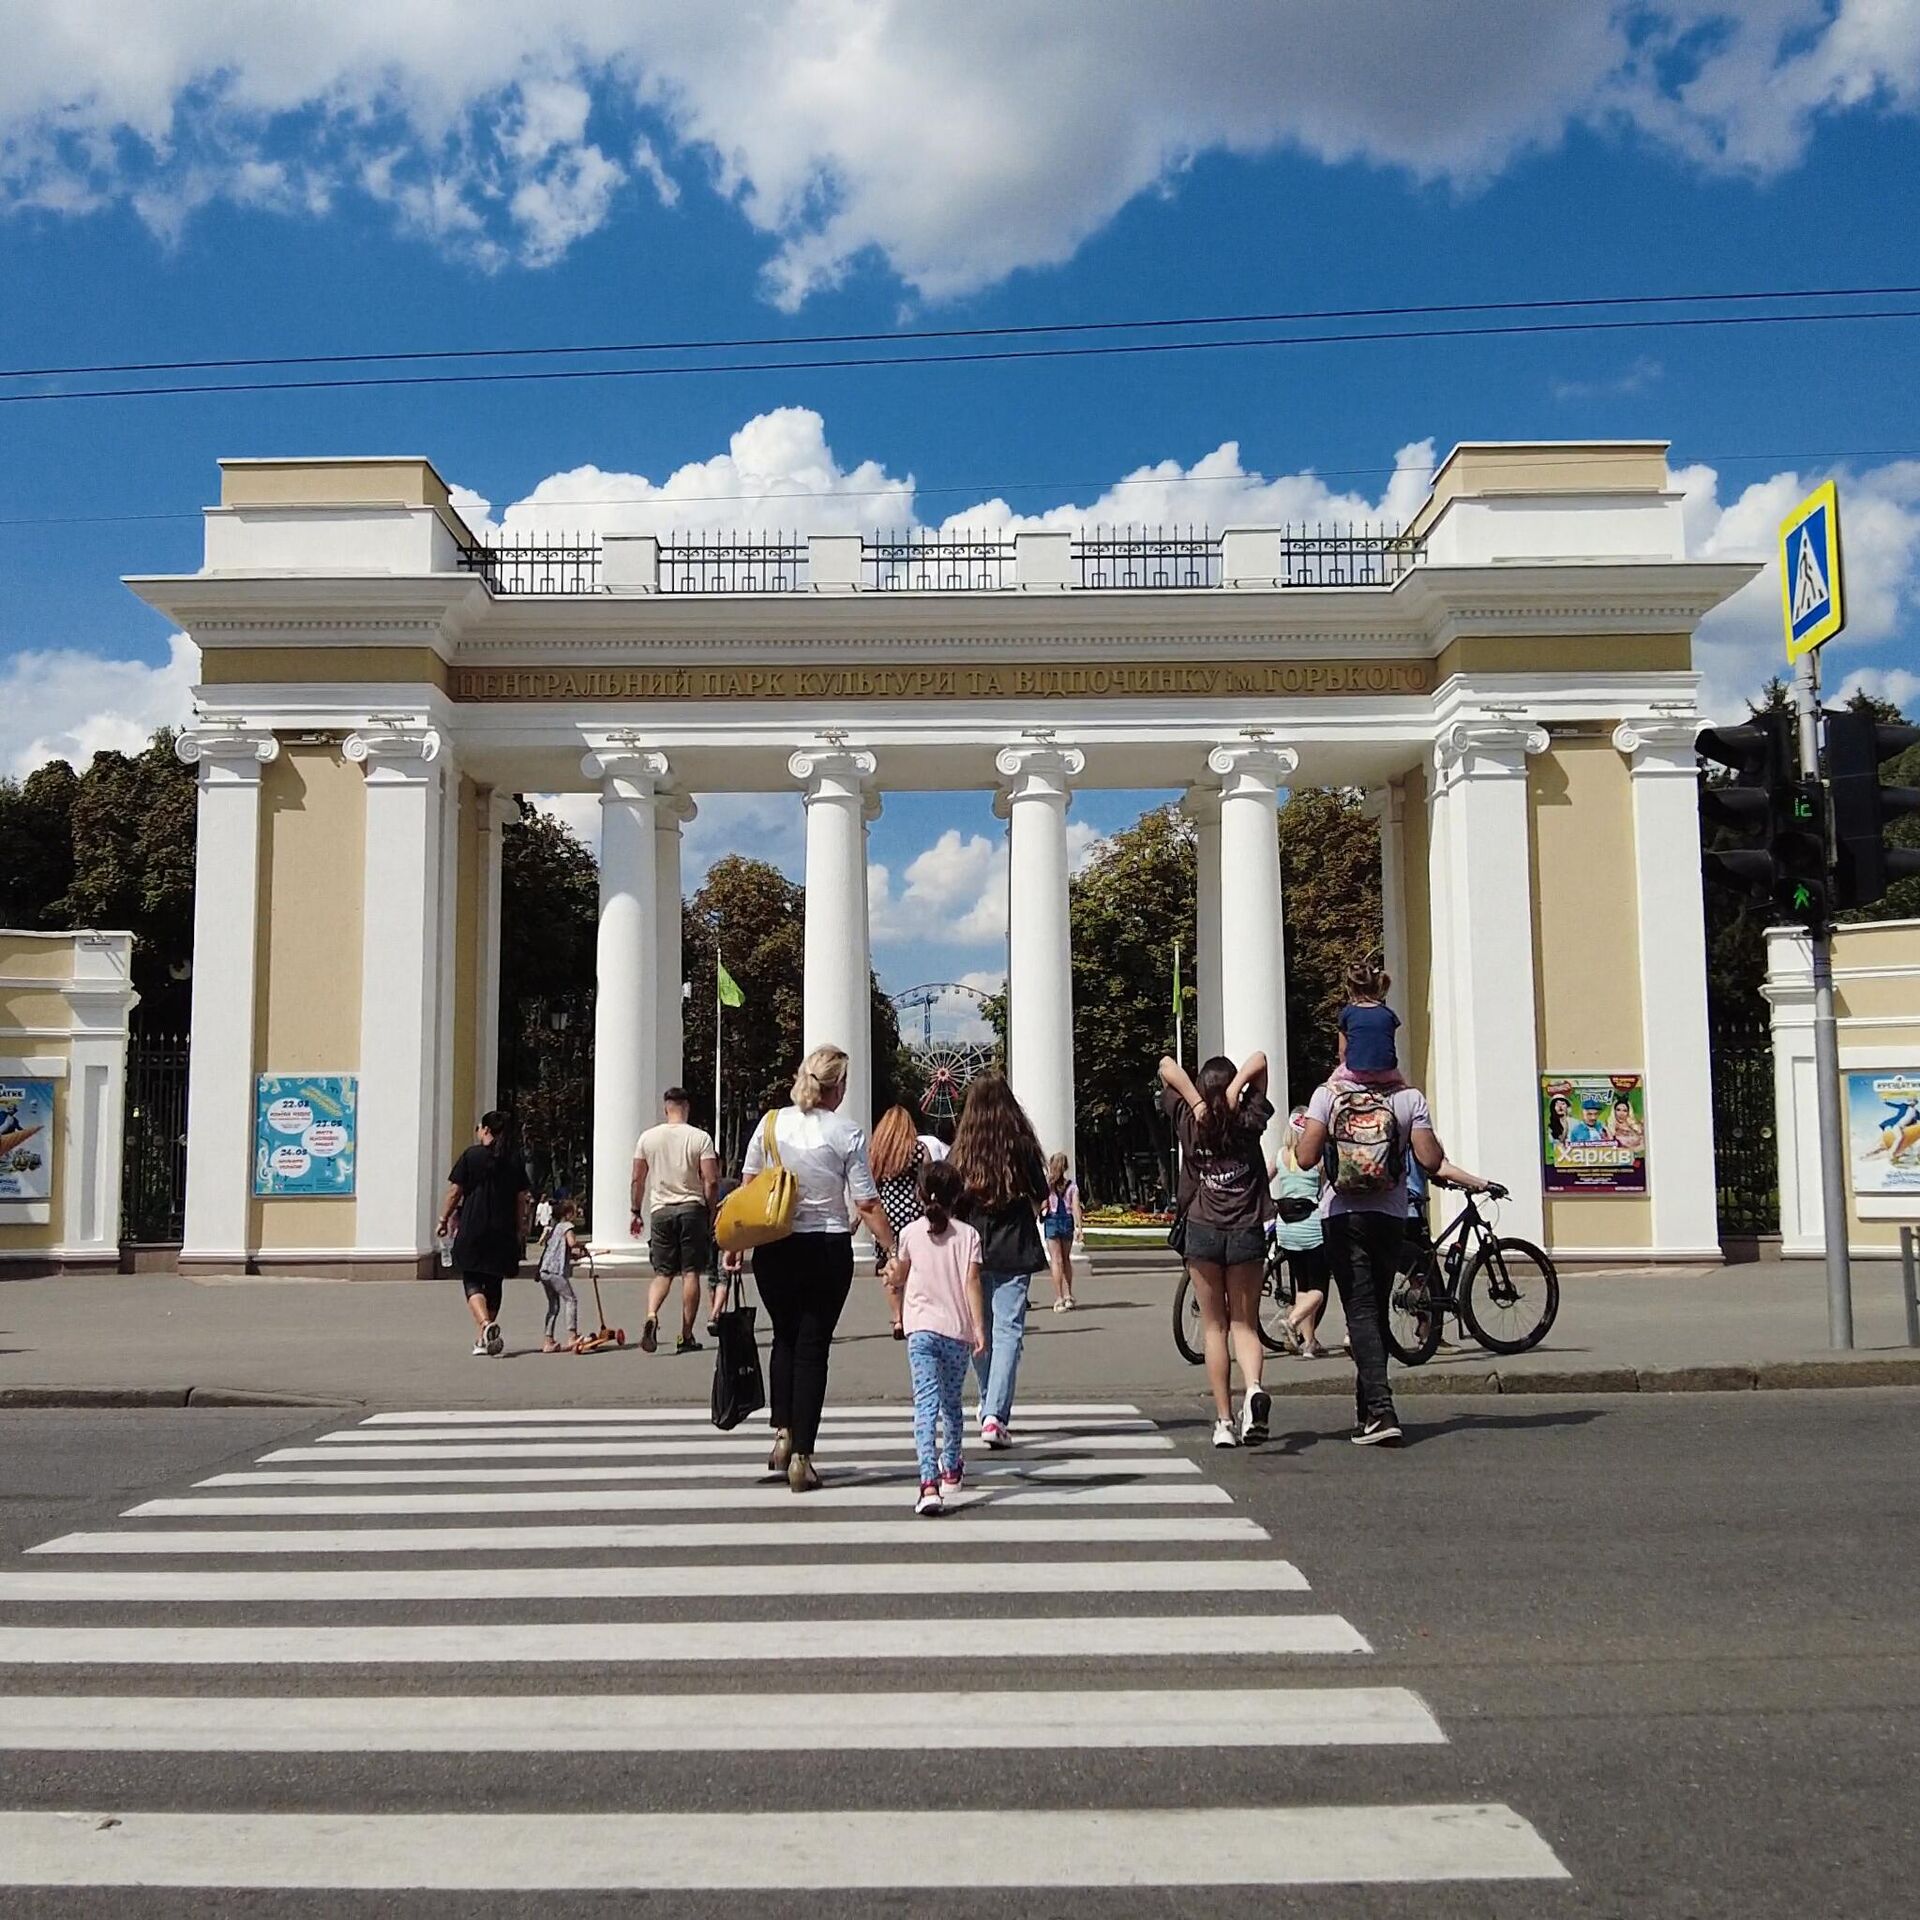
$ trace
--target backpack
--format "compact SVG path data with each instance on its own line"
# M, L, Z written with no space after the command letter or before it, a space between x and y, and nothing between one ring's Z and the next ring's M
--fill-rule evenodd
M1335 1089L1327 1125L1326 1174L1333 1191L1348 1198L1363 1198L1389 1192L1402 1178L1404 1152L1390 1098L1366 1087L1342 1087Z
M567 1278L569 1269L568 1236L572 1222L562 1221L555 1223L542 1249L537 1272L543 1280L558 1280Z

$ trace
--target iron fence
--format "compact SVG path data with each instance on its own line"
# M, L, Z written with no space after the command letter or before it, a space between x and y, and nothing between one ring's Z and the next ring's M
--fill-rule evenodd
M862 545L863 584L870 592L996 590L1012 585L1013 543L1005 538L910 533L866 539Z
M185 1037L135 1033L129 1038L123 1136L120 1241L127 1244L178 1245L183 1240L186 1178L188 1043Z
M1206 530L1129 529L1097 528L1076 536L1071 547L1081 589L1203 589L1220 585L1221 557L1218 539Z
M1424 558L1425 537L1406 534L1390 527L1312 526L1282 526L1279 579L1288 587L1392 586Z
M1745 1014L1728 1018L1716 1009L1712 1024L1712 1079L1718 1220L1722 1234L1771 1234L1779 1230L1778 1169L1772 1039L1767 1017Z
M809 549L806 540L775 536L763 539L718 535L662 543L659 549L659 590L672 593L775 593L807 590Z
M599 590L602 554L601 544L578 536L557 541L532 540L499 545L463 544L459 550L461 566L478 573L492 594L503 596L592 594Z

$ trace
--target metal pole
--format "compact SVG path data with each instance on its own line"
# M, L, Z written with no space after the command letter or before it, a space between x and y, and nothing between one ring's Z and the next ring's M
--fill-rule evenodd
M1920 1348L1920 1259L1916 1259L1915 1232L1914 1227L1902 1225L1900 1232L1902 1289L1907 1345Z
M719 947L716 942L715 1005L714 1121L714 1136L717 1143L724 1138L722 1100L722 1049L723 1005L720 989L721 956ZM726 1163L731 1166L731 1155Z
M1183 1027L1183 997L1181 989L1181 943L1176 940L1173 944L1173 966L1175 1029L1175 1062L1184 1068Z
M1814 1010L1815 1071L1818 1103L1823 1227L1828 1293L1830 1347L1850 1350L1854 1344L1844 1130L1840 1094L1830 930L1823 919L1810 933ZM1817 649L1801 656L1795 682L1800 770L1805 777L1819 777L1819 686Z

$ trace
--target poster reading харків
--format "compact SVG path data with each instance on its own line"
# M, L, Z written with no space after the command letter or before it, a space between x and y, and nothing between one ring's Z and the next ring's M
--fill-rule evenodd
M1640 1196L1647 1193L1646 1115L1644 1077L1637 1073L1543 1073L1540 1084L1544 1192L1550 1195Z
M50 1198L54 1128L54 1082L50 1079L0 1079L0 1203L45 1201Z

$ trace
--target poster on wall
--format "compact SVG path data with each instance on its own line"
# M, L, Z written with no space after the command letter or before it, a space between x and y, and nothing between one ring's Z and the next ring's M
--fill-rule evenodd
M1920 1203L1920 1068L1909 1070L1848 1071L1844 1076L1848 1153L1854 1194L1864 1196L1903 1196Z
M1638 1073L1546 1073L1540 1080L1544 1192L1596 1196L1641 1196L1647 1193L1646 1123L1644 1077Z
M253 1196L352 1197L355 1187L357 1076L327 1074L291 1075L261 1074L257 1080Z
M50 1198L54 1131L54 1082L50 1079L0 1079L0 1203L45 1201Z

